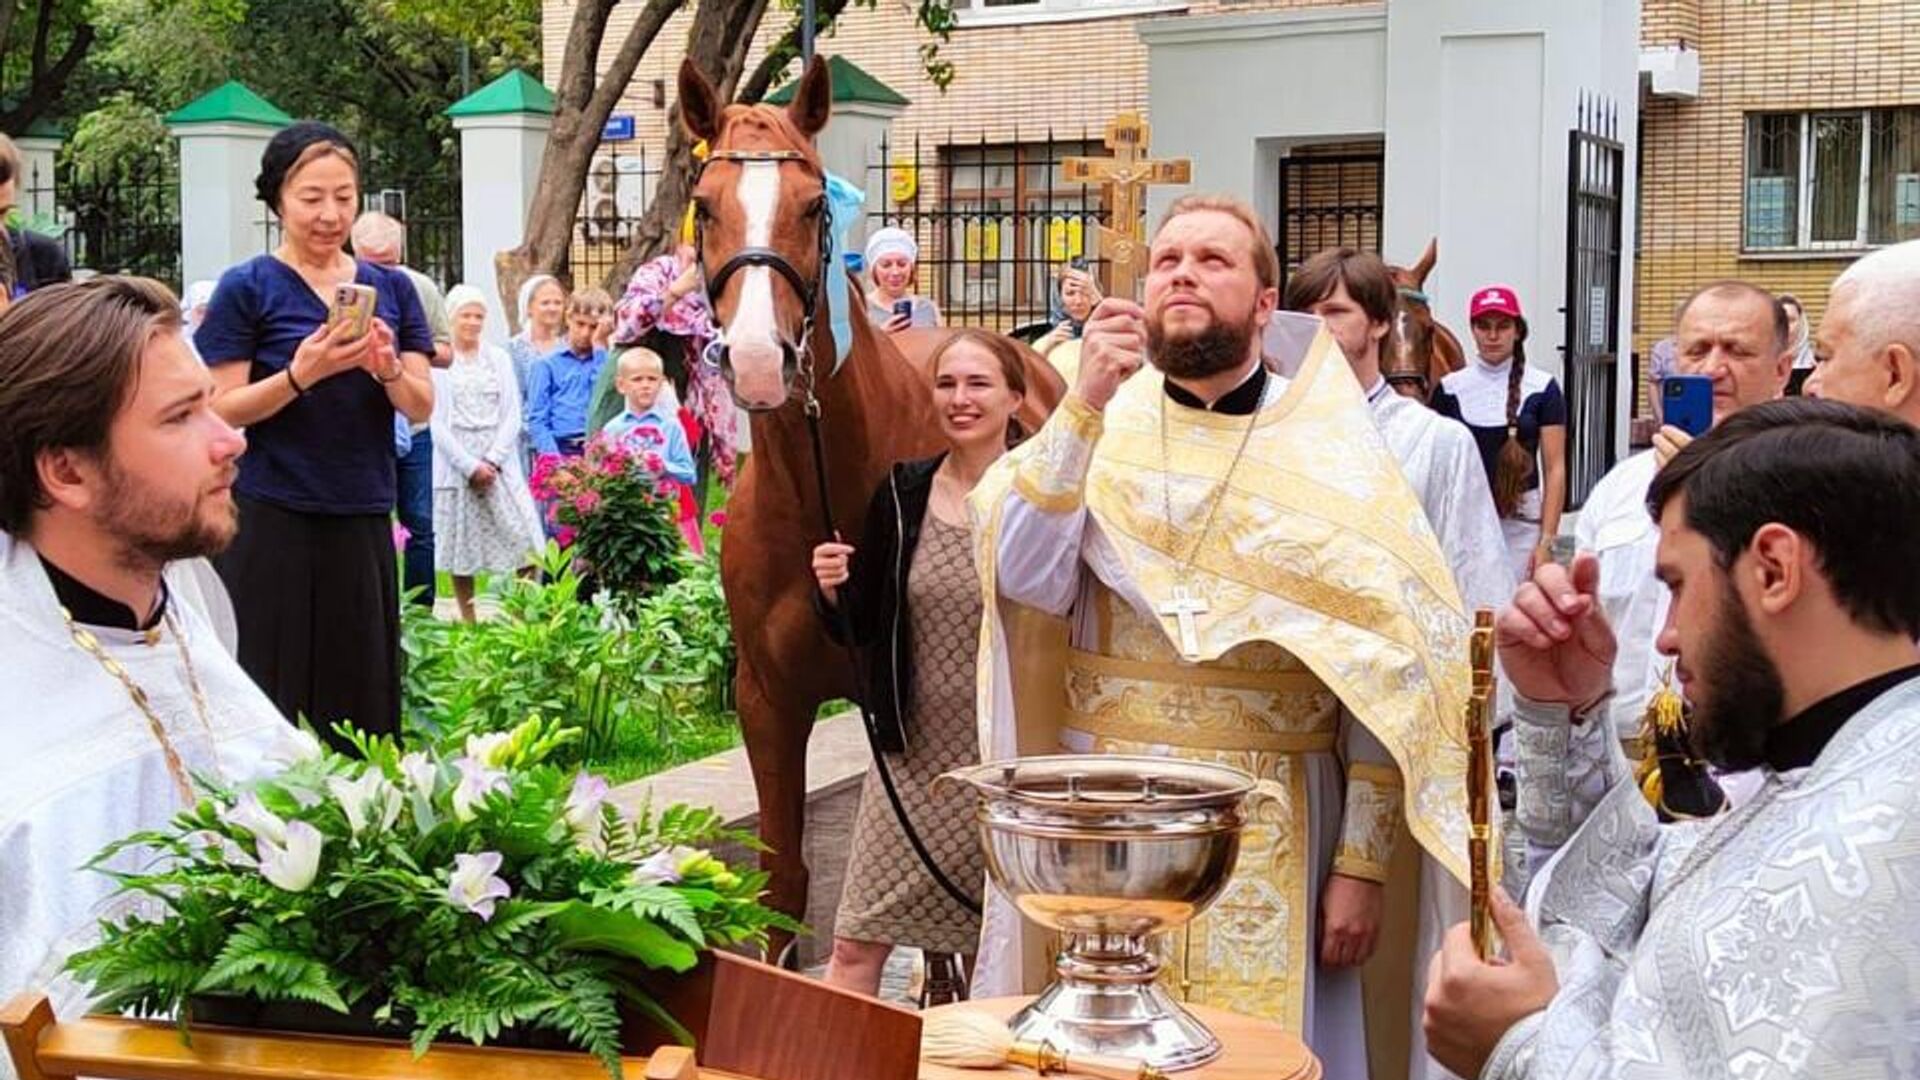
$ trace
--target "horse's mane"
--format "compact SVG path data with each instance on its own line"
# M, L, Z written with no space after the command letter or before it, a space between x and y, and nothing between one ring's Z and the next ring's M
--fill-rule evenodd
M763 104L731 104L723 110L715 146L733 150L798 150L811 166L819 171L823 165L812 140L803 134L784 108Z

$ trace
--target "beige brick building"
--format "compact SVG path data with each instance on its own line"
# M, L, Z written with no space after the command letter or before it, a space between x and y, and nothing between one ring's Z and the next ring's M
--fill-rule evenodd
M1641 36L1644 57L1683 48L1695 54L1684 66L1697 65L1697 87L1681 77L1677 93L1661 93L1656 80L1642 97L1640 209L1635 345L1642 355L1670 330L1672 310L1693 286L1718 277L1738 277L1799 296L1817 323L1832 279L1865 247L1920 236L1920 4L1907 0L1644 0Z

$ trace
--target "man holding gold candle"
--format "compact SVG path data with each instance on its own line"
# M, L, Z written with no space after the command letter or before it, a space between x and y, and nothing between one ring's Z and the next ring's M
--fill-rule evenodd
M1656 571L1673 598L1656 647L1672 660L1694 712L1689 733L1694 753L1721 770L1757 770L1760 789L1728 815L1664 825L1635 786L1607 716L1617 644L1598 600L1598 562L1583 553L1569 570L1543 565L1498 620L1498 653L1516 695L1521 826L1532 848L1556 852L1531 882L1525 912L1497 897L1494 917L1510 951L1507 962L1480 961L1464 924L1453 929L1432 968L1425 1023L1435 1057L1461 1074L1496 1079L1912 1076L1920 1066L1920 936L1920 701L1920 565L1894 555L1920 531L1920 432L1890 415L1830 402L1788 398L1743 409L1680 451L1656 476L1646 502L1660 529Z

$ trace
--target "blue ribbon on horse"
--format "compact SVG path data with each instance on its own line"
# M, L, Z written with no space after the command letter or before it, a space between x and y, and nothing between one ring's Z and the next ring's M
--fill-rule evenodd
M845 268L846 241L852 226L864 213L865 192L837 174L828 171L825 181L831 244L828 261L830 325L835 344L835 358L832 370L835 375L850 353L852 343L851 316L860 309L859 298L852 278ZM832 287L836 282L840 291L836 293Z

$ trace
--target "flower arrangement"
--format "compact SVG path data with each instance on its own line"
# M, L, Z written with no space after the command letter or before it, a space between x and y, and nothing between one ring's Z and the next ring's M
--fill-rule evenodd
M623 595L641 595L678 579L687 560L678 526L678 492L665 477L665 463L658 451L631 447L620 440L595 435L580 457L544 456L537 461L530 482L561 545L569 548L603 585Z
M686 1042L692 1039L637 984L641 971L686 972L706 947L763 943L768 930L801 928L759 902L766 875L731 870L706 850L722 840L755 847L752 837L725 829L714 812L680 806L626 817L608 801L606 781L547 763L577 733L536 718L510 731L469 736L455 754L401 750L394 742L350 732L359 757L326 751L308 731L294 731L279 774L232 790L203 782L204 797L165 828L129 836L101 852L91 866L124 865L128 854L156 856L149 868L114 874L144 910L101 924L102 940L68 963L108 1010L176 1016L184 1027L211 996L314 1005L368 1019L381 1030L410 1034L416 1055L447 1034L479 1043L544 1031L595 1055L619 1078L620 1005L637 1010Z

